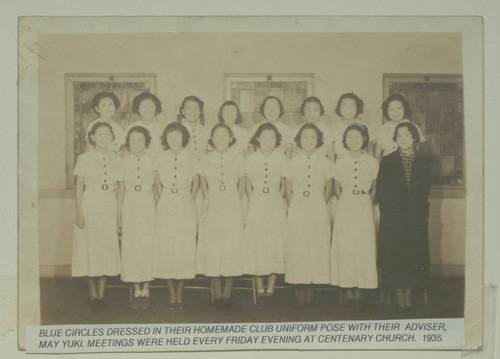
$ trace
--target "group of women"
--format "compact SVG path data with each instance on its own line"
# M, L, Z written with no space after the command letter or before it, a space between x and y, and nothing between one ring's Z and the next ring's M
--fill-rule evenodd
M277 275L284 274L286 282L295 286L297 301L301 307L312 304L314 284L329 284L343 288L346 300L360 301L363 289L382 287L395 289L399 307L412 307L412 289L424 285L429 267L428 223L429 210L428 197L431 185L431 171L429 159L418 152L418 145L424 138L419 128L407 119L410 109L407 100L399 94L390 95L383 103L382 110L387 122L374 132L359 118L363 110L363 101L353 93L343 94L338 100L335 112L341 119L333 127L323 120L324 108L318 97L306 97L300 109L304 121L294 129L283 123L284 109L281 100L273 95L264 98L259 111L264 120L247 129L242 126L242 116L235 101L225 101L220 108L217 123L211 128L204 127L204 102L195 96L187 96L180 106L178 120L163 127L157 117L162 110L160 100L151 93L141 93L133 101L133 110L140 118L125 130L113 119L121 103L114 93L101 92L94 97L92 106L99 116L87 129L88 151L79 155L74 172L76 179L76 223L73 244L73 276L87 277L90 308L97 309L105 307L106 277L120 275L122 280L132 284L131 307L146 309L150 307L150 282L156 278L167 280L169 292L166 302L169 309L182 309L184 304L183 283L199 274L209 277L216 305L229 305L233 280L240 275L254 276L258 297L273 297Z

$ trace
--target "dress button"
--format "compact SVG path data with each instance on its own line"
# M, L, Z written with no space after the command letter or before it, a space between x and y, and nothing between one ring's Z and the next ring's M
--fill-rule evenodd
M358 177L359 176L355 176L354 179L357 179Z
M310 174L306 177L310 178L312 176Z
M312 167L309 165L308 168L309 169Z
M140 167L137 167L137 170L140 170Z
M106 157L103 157L103 161L107 160L106 159Z
M309 189L311 186L311 184L308 184Z
M266 173L265 177L267 178L268 176Z
M174 161L177 161L177 157L176 158L175 156ZM196 149L196 148L195 147L195 149Z
M137 161L140 162L140 158L138 158Z
M174 178L177 178L177 175L174 175Z
M105 184L107 181L107 179L104 179Z
M194 148L195 152L197 149L195 146Z
M359 169L355 168L354 171L357 171Z
M222 171L221 173L222 177L224 174Z
M268 164L266 161L265 163L266 167Z
M264 184L267 184L267 181L265 179Z
M359 161L355 161L354 164L357 164L358 162Z
M106 166L108 165L104 164L104 168L108 167Z
M140 179L140 175L138 175L137 178Z
M358 187L357 183L356 185L355 183L354 187Z
M175 185L177 184L173 183L173 187L177 186Z
M268 170L266 167L265 169L266 173Z
M107 175L107 172L104 172L104 175Z
M174 169L175 170L178 168L175 166Z

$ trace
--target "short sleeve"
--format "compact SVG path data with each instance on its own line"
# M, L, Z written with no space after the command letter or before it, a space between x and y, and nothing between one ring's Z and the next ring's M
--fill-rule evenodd
M208 156L206 155L204 155L201 159L199 163L198 174L201 176L207 177L209 170Z
M117 181L125 181L125 178L126 158L122 158L117 160Z
M289 180L293 181L294 174L293 165L294 161L291 160L285 165L284 170L284 177L288 179Z
M74 170L73 175L76 176L84 177L87 172L87 162L88 162L85 155L83 154L78 157Z
M200 170L199 172L200 163L195 155L192 155L191 158L191 177L193 177L199 174Z
M367 154L369 162L368 160L369 173L370 181L372 181L376 179L378 174L379 169L379 165L377 160L376 159L369 155L368 156Z
M238 156L235 158L237 169L238 178L242 177L243 176L246 174L245 170L246 166L246 162L242 156Z
M415 124L414 124L418 131L420 139L420 143L422 143L426 141L426 140L419 126Z
M334 177L334 164L326 158L322 158L322 162L321 165L323 168L323 176L325 181L330 179Z

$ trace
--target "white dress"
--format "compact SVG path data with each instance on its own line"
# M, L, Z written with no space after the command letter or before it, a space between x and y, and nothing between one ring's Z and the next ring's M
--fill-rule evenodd
M151 142L149 146L146 150L146 153L151 156L157 158L163 151L163 146L161 142L161 137L166 126L165 123L158 120L154 120L151 124L145 124L141 119L129 125L123 132L122 141L122 145L125 145L127 135L131 128L136 126L140 126L148 130L151 137Z
M280 187L281 180L285 175L287 160L285 156L278 152L272 152L270 156L265 156L259 151L248 155L245 171L252 184L253 190L249 202L245 228L244 253L244 274L267 275L273 273L284 273L284 253L286 222L286 217Z
M163 153L156 159L155 168L158 172L163 189L157 208L156 219L153 264L153 276L157 278L172 279L190 279L195 277L196 243L197 225L196 210L191 191L193 177L198 174L198 161L194 155L185 149L177 156L173 155L170 150Z
M398 124L411 121L404 119L401 122L395 123L393 121L389 121L384 124L376 131L374 140L382 147L384 157L395 151L398 147L397 143L393 141L394 133L396 128ZM425 142L425 138L420 129L415 123L413 123L417 129L419 133L420 138L420 142Z
M322 121L318 121L318 122L313 124L319 128L323 135L323 145L317 149L317 153L322 156L326 157L327 155L328 146L334 141L334 133L332 128L327 124ZM308 122L303 122L297 126L294 130L292 139L295 146L297 145L295 139L300 130L303 125Z
M330 222L324 197L325 182L333 177L333 164L326 158L315 153L308 157L301 151L298 155L291 159L286 170L286 178L293 182L293 194L288 213L286 229L285 262L285 281L294 284L325 284L330 283L330 241L331 237Z
M360 158L355 159L348 155L338 160L335 166L335 180L340 181L342 192L337 205L333 231L331 255L331 284L342 287L377 288L376 246L375 225L372 201L369 193L373 180L377 178L378 168L378 162L370 155L363 153Z
M95 123L100 122L104 122L110 125L112 128L114 136L115 137L110 147L111 151L117 153L120 151L122 145L123 135L123 130L120 124L114 121L105 121L100 118L98 118L91 122L87 127L85 135L85 139L87 143L87 148L89 149L94 147L89 143L89 133Z
M236 143L232 146L230 147L230 151L234 152L242 156L246 156L245 151L247 148L248 150L250 137L249 136L249 131L239 125L235 125L230 129L233 131L233 135L236 140Z
M100 154L93 148L79 156L73 174L82 177L85 184L82 201L82 207L85 224L83 229L78 228L75 223L73 240L72 277L85 276L114 276L120 274L120 254L117 230L117 202L115 188L119 173L119 157L110 151L106 154Z
M207 152L208 144L210 137L210 131L204 126L200 122L193 128L191 125L190 126L184 118L181 123L186 127L190 135L189 143L186 148L192 153L200 160L203 155Z
M249 140L253 137L260 125L261 125L267 122L273 124L278 130L281 136L281 141L279 146L275 150L283 154L285 154L286 149L288 145L292 145L294 143L293 134L291 127L277 120L278 121L270 122L266 121L255 124L249 131Z
M197 254L197 273L212 277L221 276L238 276L243 274L242 260L243 256L243 218L240 199L237 187L238 179L244 175L243 167L244 163L243 157L229 151L223 154L213 151L202 158L200 165L200 176L205 176L208 184L208 191L200 221Z
M144 282L152 280L152 262L155 215L155 200L153 191L154 177L153 168L154 158L146 154L139 157L129 154L124 157L121 162L121 171L119 180L125 183L125 191L122 209L122 230L121 253L121 279L125 282Z

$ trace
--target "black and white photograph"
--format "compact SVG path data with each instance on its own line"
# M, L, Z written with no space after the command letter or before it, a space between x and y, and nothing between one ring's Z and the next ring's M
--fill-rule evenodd
M482 179L470 175L482 162L482 114L466 108L473 101L482 101L482 95L474 92L483 75L470 69L483 27L473 18L422 19L412 18L274 17L20 18L19 29L24 45L36 40L36 66L27 58L20 58L20 142L36 138L35 167L22 167L34 175L24 184L38 205L27 214L20 213L20 307L32 308L19 317L21 325L98 328L114 325L188 324L202 333L205 324L248 324L250 332L305 330L356 322L371 330L391 322L398 327L383 327L395 337L339 337L318 331L315 344L322 349L355 348L360 342L373 340L363 348L379 348L383 341L400 341L400 347L418 339L407 329L425 322L422 349L440 346L446 320L472 318L481 321L482 277ZM215 350L237 350L236 344L254 345L251 335L215 341ZM463 343L441 347L474 347L481 343L481 329L475 329L468 339L462 327ZM35 113L22 111L25 84L37 95ZM302 348L304 337L275 338L282 348ZM28 123L36 123L36 133L23 138ZM23 84L23 71L37 81ZM341 340L349 341L350 346L334 347ZM157 351L186 350L181 348L161 348ZM23 230L23 220L30 220L29 228Z

